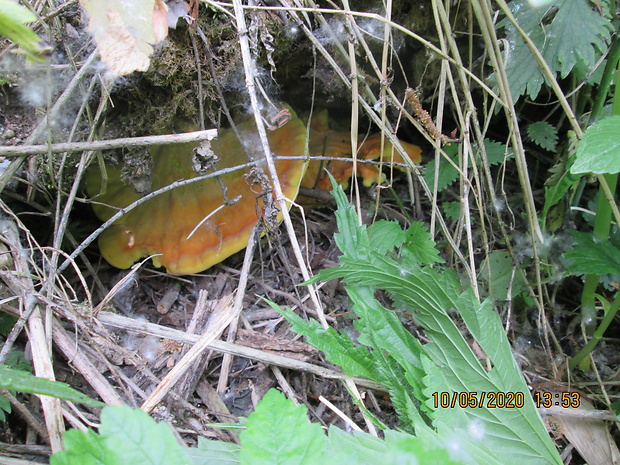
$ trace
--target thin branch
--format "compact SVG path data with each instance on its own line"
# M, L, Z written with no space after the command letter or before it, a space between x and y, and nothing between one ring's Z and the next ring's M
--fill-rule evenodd
M217 138L217 129L208 129L210 130L196 131L187 133L137 137L95 141L51 144L12 146L0 146L0 156L4 157L25 156L46 153L54 153L109 150L128 147L177 144L208 140L212 140Z

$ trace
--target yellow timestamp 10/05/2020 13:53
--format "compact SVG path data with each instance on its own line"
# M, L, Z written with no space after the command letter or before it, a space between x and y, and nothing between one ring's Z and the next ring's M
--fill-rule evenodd
M522 408L525 403L525 393L521 392L432 392L433 408ZM565 408L578 408L580 405L580 394L577 392L563 392L535 391L533 394L533 399L537 408L549 408L553 406Z

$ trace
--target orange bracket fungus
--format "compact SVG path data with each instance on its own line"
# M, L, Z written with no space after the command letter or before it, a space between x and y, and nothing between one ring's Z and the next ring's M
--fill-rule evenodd
M310 133L309 152L312 157L323 156L329 158L352 158L352 147L349 133L336 131L329 129L327 110L323 110L313 117L310 124ZM319 160L310 162L302 182L302 186L311 188L316 187L325 190L331 190L331 183L323 167L329 171L338 183L346 186L353 173L353 163L347 161ZM383 153L381 149L381 134L374 134L365 138L361 137L357 153L358 159L367 160L375 160L380 159L384 162L404 163L402 159L387 138L384 139ZM373 184L383 181L383 177L377 166L359 163L357 167L357 175L362 177L364 185L368 187ZM420 147L401 141L399 142L413 163L419 164L421 160L421 152Z
M258 182L252 168L245 168L176 187L154 196L123 215L99 236L99 247L103 256L112 266L125 269L141 258L152 255L155 267L164 266L170 274L189 274L205 270L246 247L253 228L264 215L272 195L270 188L271 181ZM261 167L265 164L262 148L253 124L247 122L237 125L237 132L243 141L243 145L231 129L220 130L217 139L210 142L210 147L197 147L196 143L155 146L151 151L150 193L178 181L205 175L196 158L206 154L217 160L212 170L232 168L254 161ZM96 168L87 172L86 187L94 202L92 207L100 220L107 221L120 209L125 208L145 195L136 191L132 183L125 183L119 166L106 163L106 177ZM329 185L321 166L327 167L339 183L346 183L352 174L352 163L311 161L276 160L277 172L285 197L294 200L301 185L325 188ZM325 113L312 122L309 146L311 156L350 157L352 150L349 135L328 130ZM305 124L292 112L287 123L267 133L271 150L275 156L300 156L304 154L306 135ZM358 157L368 159L380 157L380 138L372 135L359 146ZM376 167L359 164L358 171L367 185L380 179ZM412 160L417 163L421 160L419 147L402 143ZM384 147L384 161L390 161L392 146L386 141ZM397 155L394 161L402 161Z

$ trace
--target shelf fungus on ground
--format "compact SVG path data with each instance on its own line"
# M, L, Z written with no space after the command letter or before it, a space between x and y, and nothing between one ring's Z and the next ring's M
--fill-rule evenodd
M270 178L256 175L256 170L246 168L170 189L147 200L123 215L99 235L99 247L103 256L112 266L125 269L141 258L152 255L155 267L164 266L169 273L178 275L202 272L246 247L252 230L260 219L271 216L271 225L275 220L273 197ZM90 168L86 177L86 188L93 201L93 208L100 220L107 221L121 208L125 208L145 195L178 181L198 177L210 171L236 167L254 159L266 171L262 147L253 123L249 121L237 125L237 131L243 142L243 146L231 129L220 130L216 139L206 148L195 143L156 146L150 150L152 159L149 181L137 191L134 183L127 182L119 166L107 163L104 176L98 167ZM352 163L328 161L307 163L303 160L276 160L276 168L285 198L295 200L300 186L328 188L329 180L321 169L324 165L340 183L347 183L352 174ZM326 114L320 114L311 122L309 149L310 156L351 157L351 143L348 134L329 130ZM275 156L303 156L307 131L304 124L292 111L289 120L282 126L267 132L271 151ZM380 158L380 135L366 138L360 145L358 156L365 159ZM379 180L381 175L375 166L358 164L358 171L367 186ZM420 149L410 144L402 143L413 162L420 163ZM384 147L384 161L390 161L392 146L386 141ZM199 166L210 158L217 160L212 167ZM402 161L396 155L394 161Z

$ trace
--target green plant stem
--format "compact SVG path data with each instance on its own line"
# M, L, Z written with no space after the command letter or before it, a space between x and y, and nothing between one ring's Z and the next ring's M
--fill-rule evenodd
M595 311L595 293L599 283L600 279L599 275L590 274L586 276L584 287L582 293L581 305L582 313L588 334L592 334L596 324L596 319L592 317ZM596 238L602 240L607 240L609 237L612 213L612 209L609 201L602 187L599 187L594 228L593 233ZM617 183L618 174L606 174L601 176L603 177L613 198Z
M609 89L617 68L618 61L620 58L620 41L617 36L614 36L613 42L608 55L607 62L601 81L598 87L598 91L597 96L592 107L590 118L590 122L593 122L597 120L603 108L609 94ZM618 99L614 99L614 114L618 114L615 107L617 105Z
M601 323L594 333L592 338L588 342L570 361L569 366L571 370L578 366L582 369L587 369L589 366L588 356L600 341L603 335L613 320L620 306L620 293L616 293L616 296L614 300L606 309ZM597 297L604 303L603 297L599 296Z
M599 181L599 189L596 208L596 213L593 233L596 238L602 240L608 240L611 227L612 209L616 213L617 209L614 203L614 198L618 177L618 173L598 175ZM596 324L596 319L592 317L595 311L595 293L600 280L600 276L591 274L586 276L581 301L581 309L588 334L593 334ZM610 54L608 65L605 70L605 75L611 76L613 72L609 71L609 64L613 64L617 75L618 60L620 53L617 39L613 45ZM620 114L620 88L616 85L613 101L612 114L616 115ZM597 117L607 94L606 92L597 98L593 115ZM600 91L608 89L609 82L606 87ZM610 83L611 78L607 78Z

